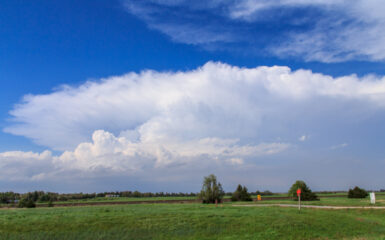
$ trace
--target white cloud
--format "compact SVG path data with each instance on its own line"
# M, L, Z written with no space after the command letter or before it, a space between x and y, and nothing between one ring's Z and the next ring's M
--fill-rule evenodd
M224 165L240 165L244 164L244 158L263 156L274 154L284 151L289 147L286 143L262 143L258 145L239 145L237 139L230 139L208 138L185 142L177 141L170 139L164 139L160 142L147 139L137 142L133 142L128 138L124 137L117 137L110 133L102 130L98 130L93 133L92 142L87 142L81 143L72 151L66 151L57 156L53 156L49 150L42 153L22 152L6 152L0 153L0 179L17 181L24 180L42 180L51 178L55 178L59 175L67 172L70 175L74 173L91 176L95 174L101 176L118 174L133 175L143 171L153 171L157 169L161 172L165 168L174 168L174 167L188 164L192 166L211 163L219 166Z
M234 165L240 165L244 164L244 163L243 159L239 158L232 158L228 160L228 162Z
M342 143L342 144L332 146L332 147L329 148L332 150L334 150L344 148L348 146L348 144L346 143Z
M318 0L314 1L300 0L282 0L268 1L264 0L216 1L177 1L145 0L141 1L131 0L126 0L125 5L127 10L145 21L149 27L157 30L171 37L173 41L205 46L210 45L210 49L236 49L233 43L240 43L248 53L257 46L280 57L295 57L302 58L307 61L337 62L353 60L383 61L385 57L385 34L383 28L385 21L383 2L379 0L359 0L355 1L341 0ZM280 27L280 31L272 33L262 29L260 24ZM262 42L265 37L269 42Z
M297 139L302 142L303 142L307 140L308 138L308 136L304 135L303 135Z
M38 180L58 177L119 175L176 178L176 173L182 176L216 170L225 172L234 169L258 169L268 161L273 165L287 164L287 156L294 151L289 140L299 132L312 132L318 140L324 138L329 149L329 139L340 135L341 126L347 128L351 125L352 132L365 127L365 118L385 111L385 78L376 76L358 77L354 75L335 78L305 70L292 71L287 67L269 67L241 68L221 63L210 62L199 68L184 72L166 72L146 71L107 78L73 87L67 86L45 95L29 95L11 111L12 121L5 131L10 133L27 137L40 144L64 152L54 156L49 151L41 153L7 152L0 154L1 179ZM285 150L285 158L276 160ZM298 140L309 138L306 134ZM171 169L179 169L171 173Z
M187 4L188 8L195 10L202 10L206 8L212 9L218 5L216 3L210 4L193 3L190 1L159 1L155 0L143 1L137 1L124 1L125 8L131 13L144 20L148 24L149 28L157 30L171 37L172 40L176 42L181 42L194 45L198 45L202 44L206 45L211 43L226 42L232 42L239 38L226 29L226 27L220 26L216 26L209 24L202 25L194 21L199 20L203 20L198 16L186 15L182 12L166 9L168 8L172 8ZM193 19L188 20L189 16ZM187 20L183 19L187 16Z
M95 130L102 129L140 142L184 141L197 141L204 139L253 139L258 138L258 132L271 124L266 119L274 121L281 117L299 119L302 110L315 99L323 97L325 111L331 111L342 104L358 102L366 103L375 108L385 108L385 78L372 76L361 78L353 75L335 78L305 70L292 71L286 67L259 67L250 69L234 67L226 64L209 62L202 67L192 71L182 72L163 72L145 71L139 74L130 73L123 76L104 79L98 82L88 82L78 87L65 87L47 95L29 95L9 113L13 116L11 124L4 129L6 132L27 137L39 144L58 150L73 150L79 143L90 141L90 137ZM286 110L298 108L290 113L286 114ZM331 105L326 105L328 100L333 101Z
M385 35L383 28L385 21L385 9L382 1L374 0L345 1L347 0L333 1L324 0L316 1L288 0L275 1L245 0L240 3L235 10L231 12L231 16L237 18L242 18L247 20L256 16L263 10L274 8L282 8L289 7L293 8L310 7L316 7L324 13L320 19L315 22L315 26L309 30L301 31L293 31L289 32L289 39L283 42L278 45L270 46L269 50L277 55L282 57L291 56L301 57L308 61L337 62L352 60L358 60L383 61L385 58Z
M345 2L342 0L315 0L311 1L305 0L277 0L273 1L263 0L243 0L239 1L233 1L231 6L229 9L229 15L231 18L247 20L251 20L262 11L269 9L287 7L303 7L307 6L324 7L332 7L337 6Z
M59 157L55 159L55 163L60 165L64 168L69 167L86 171L92 171L99 168L108 169L115 171L135 171L140 170L146 167L151 167L159 168L177 164L185 164L195 160L199 164L203 157L206 161L215 161L224 162L228 161L233 162L231 159L237 158L239 164L243 157L254 157L278 153L288 148L288 144L280 143L262 143L258 145L239 145L237 139L229 139L207 138L189 141L175 141L174 139L164 138L160 141L153 139L144 138L138 142L133 142L125 137L116 137L112 134L103 130L99 130L94 132L92 139L92 143L80 143L74 151L66 151Z
M17 181L30 180L38 179L42 173L49 172L53 169L52 159L52 155L50 151L45 151L39 154L39 153L16 151L6 152L0 153L0 179L5 180Z

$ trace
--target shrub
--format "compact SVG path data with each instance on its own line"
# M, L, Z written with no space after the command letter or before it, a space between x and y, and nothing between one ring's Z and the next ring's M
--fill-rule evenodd
M213 203L217 200L218 203L221 202L224 195L224 192L221 185L217 180L216 176L212 174L204 178L202 189L198 197L201 199L203 203Z
M249 194L253 195L257 195L266 196L274 195L274 193L268 190L266 190L262 192L258 190L256 192L252 192Z
M301 200L306 201L310 201L319 200L316 194L311 191L308 187L304 181L297 180L292 186L289 191L289 193L288 193L291 198L292 196L294 200L298 201L297 190L297 189L301 189Z
M348 194L348 198L364 198L368 196L368 192L367 191L356 186L354 189L349 189Z
M20 200L18 206L20 208L35 208L36 206L35 202L32 199L24 198Z
M241 185L238 185L237 189L235 191L232 195L231 200L234 201L252 201L251 195L248 193L248 189L244 186L243 188Z

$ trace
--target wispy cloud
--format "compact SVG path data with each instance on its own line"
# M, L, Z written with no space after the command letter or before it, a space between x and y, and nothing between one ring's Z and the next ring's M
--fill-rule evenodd
M238 36L234 35L232 31L228 27L220 23L221 19L207 17L196 12L203 11L208 13L216 8L212 8L207 4L203 4L198 1L195 3L183 1L135 1L124 1L124 5L128 11L146 22L150 28L157 30L169 36L173 41L196 45L208 45L214 43L230 43L239 40ZM181 7L186 7L186 3L189 7L185 10ZM217 6L215 3L213 7Z
M147 23L149 27L157 30L169 36L175 41L190 44L205 46L209 45L216 49L227 49L232 51L242 49L246 51L266 52L283 58L292 57L301 58L307 61L338 62L352 60L383 61L385 57L385 35L383 29L385 18L383 4L377 0L363 1L365 0L354 1L340 0L336 1L322 0L315 1L287 0L270 1L260 0L247 0L235 1L231 0L195 1L127 0L123 2L127 10Z
M303 135L297 139L302 142L306 141L306 140L310 137L306 135Z
M333 150L344 148L348 146L348 144L346 143L342 143L342 144L331 146L330 149Z

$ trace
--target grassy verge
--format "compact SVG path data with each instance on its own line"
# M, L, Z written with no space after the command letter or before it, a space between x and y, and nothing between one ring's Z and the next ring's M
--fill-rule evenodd
M352 199L345 197L321 198L319 201L302 201L302 204L307 205L311 205L332 206L385 206L385 195L377 195L376 198L376 204L370 204L370 199L369 197L362 199ZM253 203L260 204L297 204L298 202L291 200L271 200L267 201L259 201ZM251 203L243 202L239 204L249 204Z
M258 208L240 208L225 204L221 207L216 208L212 205L194 204L152 204L148 205L136 205L85 207L25 209L0 210L0 239L355 239L385 239L385 210L339 210L305 209L300 213L295 209L274 207Z

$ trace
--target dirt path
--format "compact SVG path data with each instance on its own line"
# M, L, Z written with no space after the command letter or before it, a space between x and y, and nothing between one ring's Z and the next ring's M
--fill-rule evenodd
M385 206L328 206L308 205L301 205L301 208L308 208L327 209L385 209ZM233 205L231 206L242 207L269 207L273 206L284 207L293 207L298 208L298 205L296 204L253 204L250 204L246 205Z

